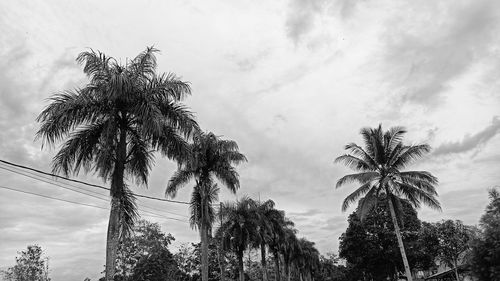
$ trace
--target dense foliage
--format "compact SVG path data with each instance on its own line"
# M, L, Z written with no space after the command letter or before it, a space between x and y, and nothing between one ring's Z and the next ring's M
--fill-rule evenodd
M500 280L500 194L497 190L493 189L489 191L490 202L486 209L485 213L481 218L480 224L482 231L482 235L473 241L472 246L472 254L471 263L473 272L480 280L487 281L496 281Z
M356 211L350 215L348 220L349 224L345 233L340 237L339 256L345 259L350 267L353 274L365 278L373 278L373 280L384 280L388 277L393 278L400 272L404 270L394 231L391 215L388 210L386 201L382 201L366 216L365 220L361 220ZM436 253L428 252L424 250L427 246L420 244L427 240L420 240L419 235L422 229L421 224L416 212L409 203L403 200L402 202L401 225L401 230L404 241L409 264L413 268L425 270L432 266Z

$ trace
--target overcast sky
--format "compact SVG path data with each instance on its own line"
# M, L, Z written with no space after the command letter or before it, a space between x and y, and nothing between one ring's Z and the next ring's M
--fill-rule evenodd
M158 59L160 72L173 72L192 83L193 95L185 101L196 114L203 129L237 141L250 162L240 166L241 188L237 195L270 198L296 222L300 234L315 242L322 253L338 251L338 238L347 226L346 218L354 209L341 213L341 201L355 186L334 190L336 180L349 171L332 160L343 153L343 146L350 142L361 142L358 129L368 126L405 126L409 132L406 138L407 143L427 142L434 148L433 152L411 168L428 170L440 179L438 190L443 212L422 208L418 216L424 220L459 219L468 224L476 224L487 202L487 189L499 184L500 144L500 82L499 1L328 1L318 0L244 1L239 0L209 1L158 1L0 1L0 153L0 158L48 171L55 150L45 149L33 138L38 126L35 119L53 93L83 85L86 80L75 60L78 53L90 47L125 61L152 45L161 50ZM103 269L108 211L45 199L0 189L0 268L13 265L16 252L35 242L41 245L51 259L53 281L97 279ZM99 206L108 206L105 202L1 170L0 185ZM148 189L136 188L138 193L161 197L175 164L157 157ZM172 233L179 243L198 240L198 236L185 222L156 218L148 218L161 224L164 231ZM187 216L187 208L181 205L141 200L141 204ZM189 200L190 186L178 193L178 200ZM221 200L233 200L235 196L222 192ZM80 179L102 183L90 174Z

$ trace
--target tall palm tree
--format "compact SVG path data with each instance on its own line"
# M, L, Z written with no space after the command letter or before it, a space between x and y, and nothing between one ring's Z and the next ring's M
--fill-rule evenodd
M180 80L173 74L156 74L156 55L157 51L152 46L124 65L120 64L113 58L92 50L80 54L76 60L85 66L83 70L89 79L88 84L75 90L67 90L50 98L51 103L40 114L36 120L42 124L36 136L43 139L42 148L45 143L53 146L61 141L65 141L61 148L52 161L52 172L77 175L82 168L85 172L94 171L106 182L110 181L111 208L107 236L106 259L106 281L113 280L118 243L120 238L130 230L137 216L137 210L134 196L125 182L126 177L146 186L150 169L153 164L155 151L159 151L170 159L181 160L187 155L188 149L186 140L198 127L193 115L180 101L190 93L189 84Z
M222 205L221 209L223 221L221 226L217 231L216 235L222 239L222 244L224 248L231 250L235 253L238 261L239 280L244 281L243 255L245 250L251 245L252 239L258 235L257 229L259 224L255 201L247 197L243 197L235 203L226 203Z
M426 144L412 145L404 145L402 140L406 130L401 127L394 127L385 132L382 129L381 125L376 128L363 128L360 132L364 141L364 148L354 143L349 144L344 147L349 153L335 159L335 163L341 163L358 172L347 175L339 179L336 185L337 188L348 183L356 182L361 185L344 200L342 207L343 212L353 203L364 196L359 206L359 213L363 221L367 213L371 211L380 199L387 199L404 266L407 279L412 281L411 271L407 259L398 222L399 215L402 211L401 199L407 199L416 209L423 203L432 208L440 210L440 204L436 198L437 194L436 189L439 180L430 173L425 171L401 171L406 167L430 151L430 146Z
M258 230L258 234L256 243L260 247L261 253L261 261L263 277L263 281L268 281L267 269L266 252L266 247L271 241L273 235L274 225L280 224L283 216L283 212L274 208L275 204L272 200L268 200L263 202L257 202L257 211L259 223Z
M200 233L202 252L202 281L208 281L208 236L211 230L214 220L212 203L216 200L219 189L213 189L214 181L218 180L234 193L239 189L239 176L234 167L234 166L246 161L246 157L240 153L236 142L229 140L224 140L211 133L206 133L200 132L193 136L193 143L189 145L191 153L185 160L179 164L179 167L168 183L166 191L166 195L174 197L179 189L190 181L195 180L196 184L193 193L193 198L198 198L197 201L200 205L196 208L191 210L194 224L199 227Z

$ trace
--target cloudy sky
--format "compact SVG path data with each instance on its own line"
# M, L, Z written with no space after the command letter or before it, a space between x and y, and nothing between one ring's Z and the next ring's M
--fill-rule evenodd
M343 146L349 142L360 142L359 129L366 126L405 126L409 132L405 141L412 143L428 142L434 152L411 168L431 171L441 180L438 189L443 212L423 208L418 212L422 220L460 219L469 224L476 224L487 202L487 188L500 184L498 174L500 159L500 84L497 78L500 72L500 1L358 1L291 0L269 1L232 0L210 1L145 1L1 1L0 7L0 158L48 171L55 150L45 149L33 138L38 126L35 119L53 93L82 85L86 80L75 60L78 53L90 47L125 61L152 44L162 51L158 58L160 72L173 72L192 83L193 95L186 100L204 129L237 141L250 161L239 168L242 186L237 196L246 194L263 199L272 198L296 223L300 235L315 241L322 253L338 251L338 238L347 226L346 219L352 208L346 214L340 211L340 203L354 186L334 190L334 182L349 170L333 163L333 159L343 153ZM0 189L0 268L13 265L16 252L33 243L40 244L51 259L53 281L97 279L103 269L105 239L108 211L45 199ZM0 185L88 204L107 206L105 202L0 169ZM148 188L135 188L138 193L162 197L167 180L176 166L171 162L158 158ZM197 240L197 234L183 221L148 217L177 238L176 244ZM188 208L179 205L141 200L139 204L175 214L161 214L184 220ZM188 200L190 191L187 187L175 199ZM79 177L93 183L102 183L91 175ZM221 200L232 200L234 196L223 191Z

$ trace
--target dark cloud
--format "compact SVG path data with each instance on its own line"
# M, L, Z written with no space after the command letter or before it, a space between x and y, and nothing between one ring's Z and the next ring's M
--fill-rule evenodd
M477 133L472 135L467 135L460 141L450 142L444 143L439 146L434 150L433 155L444 155L458 153L462 153L472 151L476 151L484 146L491 139L497 135L500 131L500 118L496 116L493 119L490 125L485 128Z

